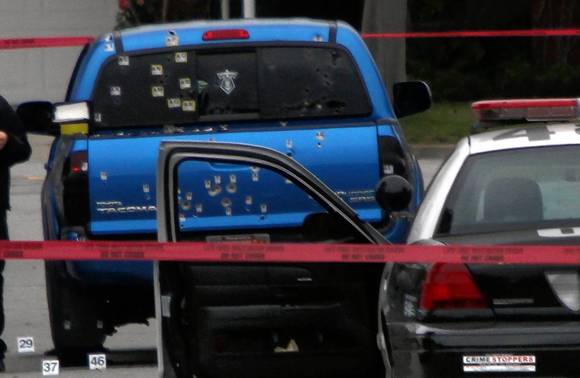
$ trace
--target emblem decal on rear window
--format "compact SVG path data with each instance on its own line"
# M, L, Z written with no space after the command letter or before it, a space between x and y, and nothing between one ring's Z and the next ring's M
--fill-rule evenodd
M235 81L236 77L237 79L238 73L233 71L229 71L227 68L225 71L217 73L217 75L220 81L220 89L221 89L228 95L230 95L235 89L236 88L234 79Z

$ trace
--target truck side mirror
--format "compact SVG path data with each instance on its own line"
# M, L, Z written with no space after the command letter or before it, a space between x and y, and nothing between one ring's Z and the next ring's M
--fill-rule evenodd
M375 194L376 201L378 202L382 209L388 213L401 211L407 208L411 201L413 191L409 182L401 176L395 175L384 176L379 182Z
M432 98L431 91L427 83L420 81L409 81L397 83L393 86L394 108L397 117L401 118L410 115L425 111L431 107L432 103Z
M27 132L31 133L47 135L59 135L59 130L53 122L54 106L52 103L45 101L35 101L33 102L26 102L19 105L17 109L17 113Z

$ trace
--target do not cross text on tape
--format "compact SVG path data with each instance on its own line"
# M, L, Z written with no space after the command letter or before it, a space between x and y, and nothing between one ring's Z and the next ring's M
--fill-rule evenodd
M378 263L459 263L482 264L533 264L580 265L580 246L571 246L491 245L484 246L380 245L354 244L266 244L186 242L172 243L117 241L88 241L84 242L68 241L0 241L0 259L67 260L84 260L165 261L232 263Z

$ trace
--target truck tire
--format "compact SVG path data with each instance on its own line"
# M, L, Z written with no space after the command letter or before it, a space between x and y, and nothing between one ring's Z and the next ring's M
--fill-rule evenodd
M60 355L77 355L87 352L102 351L106 336L103 325L99 323L99 313L96 299L82 287L74 286L64 278L64 262L54 261L46 261L45 265L47 296L49 314L52 338L56 353Z

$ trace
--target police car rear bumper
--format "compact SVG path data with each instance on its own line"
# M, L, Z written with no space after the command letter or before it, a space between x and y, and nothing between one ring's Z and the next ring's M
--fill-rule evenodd
M549 324L523 324L519 327L513 324L499 324L484 326L473 323L443 327L409 324L405 327L390 327L391 378L485 377L504 378L527 377L554 378L577 377L580 370L580 322L564 322L559 325L555 323Z

